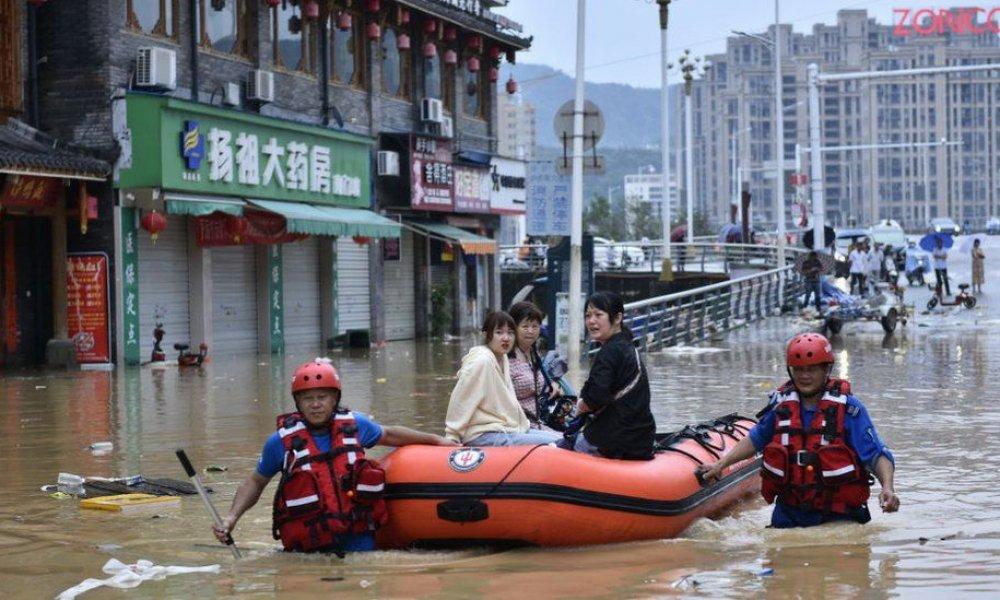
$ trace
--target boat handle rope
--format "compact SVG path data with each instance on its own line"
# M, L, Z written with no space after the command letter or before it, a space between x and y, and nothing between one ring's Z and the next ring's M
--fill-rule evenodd
M547 446L550 444L537 444L527 451L507 472L491 489L480 498L480 500L484 500L493 494L507 479L534 451L541 447Z

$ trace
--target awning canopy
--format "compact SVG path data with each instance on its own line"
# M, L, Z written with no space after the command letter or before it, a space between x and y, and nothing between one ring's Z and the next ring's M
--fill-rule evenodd
M406 220L406 224L421 233L442 239L449 242L458 243L464 252L470 254L495 254L497 250L497 245L496 241L447 224L431 222Z
M286 228L289 233L300 233L314 235L341 236L359 236L383 238L400 236L401 226L397 223L369 210L349 208L324 206L266 200L248 199L250 204L270 212L276 213L285 217L287 223Z
M234 216L242 216L246 203L239 199L217 198L205 196L198 196L174 194L165 194L165 210L167 214L195 216L204 216L216 212L220 212Z

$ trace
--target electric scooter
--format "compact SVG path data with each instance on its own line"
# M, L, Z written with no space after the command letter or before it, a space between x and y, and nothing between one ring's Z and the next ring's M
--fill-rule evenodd
M953 301L948 302L942 292L941 286L937 285L934 289L934 296L927 302L927 309L931 310L939 305L944 306L956 306L963 305L969 309L974 308L977 303L976 297L968 293L969 284L958 284L959 294L955 295Z

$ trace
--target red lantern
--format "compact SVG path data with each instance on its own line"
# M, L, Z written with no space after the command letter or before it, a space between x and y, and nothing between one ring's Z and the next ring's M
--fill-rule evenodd
M495 83L498 81L499 73L498 69L494 67L491 67L488 72L488 75L490 83Z
M410 37L405 33L400 33L397 38L397 48L400 50L409 50L411 46L410 41Z
M349 12L345 11L341 11L338 16L337 21L337 28L342 31L347 31L352 29L353 24L353 20L352 16Z
M437 21L434 19L428 19L424 21L423 27L423 31L428 34L434 33L437 29Z
M319 18L320 10L318 0L306 0L303 6L303 13L305 17L311 20L315 20Z
M379 25L374 22L370 22L366 28L366 34L369 40L374 41L378 40L381 35L381 29Z
M453 26L449 25L444 27L444 33L443 38L448 41L453 41L457 39L457 29Z
M281 0L265 0L266 4L270 7L272 8L276 8L281 5Z
M248 220L239 216L230 216L226 219L225 226L225 230L232 238L234 243L240 244L250 229L250 225Z
M408 9L398 5L397 10L397 20L400 25L405 25L409 24L410 20L410 13Z
M512 76L511 76L506 84L506 92L510 95L517 93L518 89L518 85Z
M423 46L423 56L428 59L437 56L437 49L436 45L432 42L426 42Z
M501 55L501 50L499 46L495 45L491 45L489 51L489 57L494 60L498 60Z
M479 59L475 56L470 56L467 60L467 70L472 73L477 73L480 69L480 63Z
M481 50L483 41L481 36L477 35L472 35L467 39L467 44L468 48L475 50Z
M140 223L143 229L150 233L152 242L155 246L159 233L166 229L167 223L165 216L155 210L153 210L143 215Z
M366 10L370 12L378 12L381 8L379 0L367 0L366 5Z
M448 48L443 54L443 62L448 65L453 65L457 64L458 54L453 50Z
M370 238L366 236L359 236L357 235L352 237L352 240L357 244L362 246L366 245L370 243Z

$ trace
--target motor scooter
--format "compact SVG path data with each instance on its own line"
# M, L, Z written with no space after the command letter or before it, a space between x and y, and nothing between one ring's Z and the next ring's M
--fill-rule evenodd
M977 298L967 291L970 286L969 284L958 284L959 292L952 301L946 301L946 297L943 295L941 286L937 285L934 289L934 295L927 303L927 309L932 311L937 305L946 306L958 306L963 305L969 309L974 308L977 303Z

